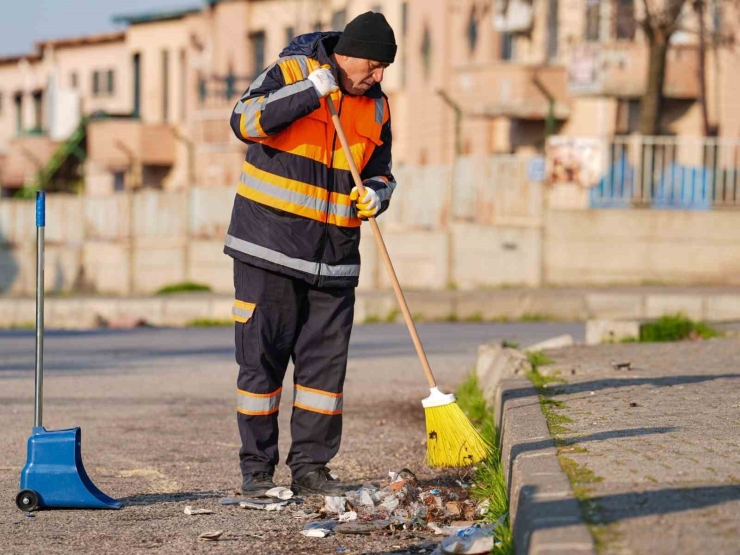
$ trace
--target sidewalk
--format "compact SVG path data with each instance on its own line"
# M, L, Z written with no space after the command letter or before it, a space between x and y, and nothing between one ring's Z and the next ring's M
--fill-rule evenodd
M541 321L546 320L583 321L589 319L625 319L642 320L682 312L694 320L723 321L740 320L740 287L624 287L523 288L465 291L406 291L406 297L412 313L419 320L504 321ZM84 329L99 326L103 322L128 321L143 321L154 326L183 326L199 319L229 321L233 298L228 295L206 294L184 294L165 296L129 297L85 296L47 297L45 318L47 327ZM392 291L358 292L355 316L356 323L390 321L399 317L397 302ZM22 298L3 296L0 300L0 327L32 327L35 317L35 299L26 297Z
M740 340L734 338L680 343L606 345L594 347L575 347L546 352L555 362L540 369L542 375L558 375L568 383L548 383L542 401L562 468L567 474L599 553L671 554L718 553L740 553L740 353ZM557 512L559 500L539 500L551 512ZM615 363L628 363L631 369L615 369Z

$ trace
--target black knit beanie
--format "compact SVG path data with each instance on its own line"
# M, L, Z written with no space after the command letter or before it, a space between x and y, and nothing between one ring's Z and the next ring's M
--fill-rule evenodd
M397 49L394 33L382 13L367 12L358 16L347 24L334 49L335 53L347 56L366 59L389 64L394 61Z

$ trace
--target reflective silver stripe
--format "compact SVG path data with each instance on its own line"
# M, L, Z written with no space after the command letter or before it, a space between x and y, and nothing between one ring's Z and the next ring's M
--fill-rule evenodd
M250 86L246 92L241 99L242 101L249 97L253 91L259 88L263 84L266 77L269 72L275 67L276 63L273 63L259 75L256 79Z
M396 187L396 182L392 181L387 181L380 177L373 177L366 180L367 181L375 181L380 183L384 185L385 187L377 191L376 191L381 201L390 200L391 197Z
M250 188L281 200L321 212L327 212L327 201L323 200L290 190L262 181L255 177L243 172L240 178L242 183ZM348 218L357 217L351 206L340 205L333 203L329 203L328 212L332 214Z
M249 392L238 390L237 395L237 410L248 415L266 415L277 411L280 403L282 388L275 392L266 395L260 394L250 394Z
M242 318L247 319L251 318L254 312L254 310L250 310L234 307L232 307L232 315Z
M302 388L297 385L294 391L294 405L305 410L313 410L314 412L329 413L340 413L343 408L343 397L324 394Z
M383 119L385 114L385 104L384 99L381 95L381 97L375 99L375 119L376 123L381 124L383 123Z
M355 277L359 276L360 270L360 265L329 265L306 261L301 259L293 258L274 250L251 243L227 234L225 242L226 246L242 253L257 257L285 267L304 272L309 274L318 275L320 270L322 275L341 277Z
M270 103L303 91L313 87L313 83L308 80L302 80L290 85L283 87L275 92L266 97L265 105L271 104Z
M355 277L360 275L360 265L328 265L321 262L321 275L336 277Z

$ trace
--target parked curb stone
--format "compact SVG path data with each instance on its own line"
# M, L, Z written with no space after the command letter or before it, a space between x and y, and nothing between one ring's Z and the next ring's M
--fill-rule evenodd
M574 496L569 479L560 466L555 443L550 434L546 420L541 410L538 392L524 374L533 369L524 352L496 344L484 344L479 347L476 371L479 385L486 399L494 402L494 421L500 433L501 461L508 487L510 503L509 512L517 554L551 553L556 554L596 554L593 538L583 520L579 503ZM534 346L535 350L572 344L572 337L562 336L550 339Z
M517 554L596 554L593 537L584 523L579 503L574 496L568 477L561 469L554 441L550 435L546 420L541 410L537 391L528 379L520 377L501 380L496 389L494 412L496 424L500 431L501 462L505 471L509 492L510 505L509 513L513 531L515 550Z

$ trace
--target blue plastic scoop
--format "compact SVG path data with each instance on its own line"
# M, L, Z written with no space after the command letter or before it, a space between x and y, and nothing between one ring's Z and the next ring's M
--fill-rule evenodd
M92 509L121 509L122 503L102 493L89 478L83 466L81 454L81 429L77 427L65 430L47 431L42 425L43 400L44 260L45 191L36 191L37 262L35 403L34 427L28 441L27 460L20 477L20 491L16 497L17 507L26 512L47 508Z

